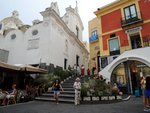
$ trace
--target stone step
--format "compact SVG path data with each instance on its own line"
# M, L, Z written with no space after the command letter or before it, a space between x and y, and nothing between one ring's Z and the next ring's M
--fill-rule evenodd
M61 84L74 84L74 81L66 81Z
M55 102L55 99L54 98L44 97L36 97L35 100L42 101L50 101ZM59 102L70 103L74 103L74 99L68 99L64 98L66 99L63 98L59 98Z
M73 94L60 94L59 97L66 98L74 98L75 95ZM45 93L40 96L42 97L53 97L53 94L47 94Z
M62 84L62 87L70 87L71 88L72 87L73 89L73 84Z
M63 82L65 83L74 83L75 79L71 80L67 80Z
M77 77L73 77L71 78L70 76L69 78L65 80L62 84L62 86L64 90L64 91L60 93L59 97L59 101L62 102L70 103L74 103L74 97L75 95L73 85L76 78ZM46 101L55 101L55 99L53 97L53 91L49 92L43 94L39 97L34 98L37 100Z
M73 90L73 85L64 85L62 84L63 89L66 88L72 88Z
M63 87L64 91L74 91L74 88L73 87L69 88L67 87Z
M70 85L74 84L74 82L65 82L61 85L65 84Z
M63 90L65 91L61 92L61 94L75 94L74 90L70 91ZM53 91L49 92L46 92L46 94L51 94L52 93L53 95Z

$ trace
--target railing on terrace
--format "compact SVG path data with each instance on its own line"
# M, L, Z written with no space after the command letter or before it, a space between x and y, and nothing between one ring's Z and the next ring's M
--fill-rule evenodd
M89 42L94 42L92 41L98 40L98 35L94 35L89 38Z
M121 19L121 23L122 27L124 27L135 24L143 22L143 20L140 12L137 12L137 13L129 15L129 16L124 17Z

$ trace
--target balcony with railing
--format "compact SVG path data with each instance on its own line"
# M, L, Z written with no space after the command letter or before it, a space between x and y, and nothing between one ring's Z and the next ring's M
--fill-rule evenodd
M98 40L98 35L94 35L90 37L89 40L90 43L94 41Z
M123 28L126 27L136 24L144 22L143 21L143 20L140 12L136 12L138 13L128 15L122 18L121 20L121 24Z

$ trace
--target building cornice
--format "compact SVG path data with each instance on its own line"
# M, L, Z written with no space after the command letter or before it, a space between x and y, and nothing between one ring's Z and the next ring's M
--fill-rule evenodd
M43 17L45 16L49 16L55 18L56 21L62 26L63 30L67 32L74 41L77 42L77 43L83 50L87 52L88 55L90 53L88 51L82 42L78 39L77 38L74 32L71 31L62 19L55 11L56 10L50 9L42 12L40 12Z
M133 0L117 0L103 7L99 8L98 9L98 10L94 12L96 16L98 16L104 13L117 7L128 2L135 1Z
M82 26L82 31L84 29L83 24L79 15L73 8L69 7L65 9L68 10L72 12L72 13L76 15L79 21L81 26Z

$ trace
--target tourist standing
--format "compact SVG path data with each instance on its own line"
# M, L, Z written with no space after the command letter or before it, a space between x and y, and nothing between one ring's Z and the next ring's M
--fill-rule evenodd
M87 75L90 76L90 69L88 67L87 71Z
M95 73L95 69L97 68L93 67L92 68L92 73L93 77Z
M70 72L71 70L71 66L69 64L68 69Z
M84 65L81 65L81 77L85 76L84 75L85 69Z
M142 93L143 99L144 110L146 108L146 104L145 101L146 103L145 99L146 101L145 96L145 92L146 84L146 80L145 76L142 76L142 78L140 82L141 86Z
M77 75L78 77L81 73L80 68L77 64Z
M144 108L144 112L145 111L149 112L150 110L150 78L149 74L146 78L146 83L145 96L145 100L146 108Z
M75 72L76 77L77 75L77 66L78 65L74 64L73 69Z
M54 98L57 104L59 103L59 98L60 90L64 91L59 80L55 80L55 81L52 86L52 90L54 91Z
M80 99L81 91L81 87L80 78L78 76L75 81L73 86L75 90L75 105L81 104L80 103Z

